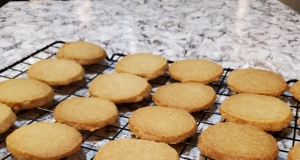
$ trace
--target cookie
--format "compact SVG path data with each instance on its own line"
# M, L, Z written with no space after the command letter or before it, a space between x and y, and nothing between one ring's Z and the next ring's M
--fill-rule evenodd
M170 144L176 144L183 141L188 138L195 134L197 127L195 119L187 112L183 110L174 108L170 108L157 106L148 106L139 109L133 112L129 118L129 128L135 136L141 139L153 141L162 142Z
M169 73L172 78L181 82L196 82L204 84L207 84L219 80L223 73L223 69L222 66L218 65L217 63L206 60L198 60L186 59L188 60L184 60L176 61L170 65L169 70L168 68Z
M292 147L287 156L287 160L300 160L300 143L298 143Z
M232 159L255 160L274 160L278 156L279 148L276 141L274 137L258 128L254 126L247 124L239 124L231 122L226 122L224 123L217 124L209 127L201 133L198 139L198 147L201 153L202 154L213 159Z
M156 105L165 107L169 107L181 109L185 110L191 113L192 112L200 111L209 108L214 102L216 98L216 96L215 92L211 87L204 85L200 83L194 83L190 82L188 83L177 83L169 84L159 87L155 92L152 97Z
M30 66L27 72L29 78L38 80L39 81L46 83L52 86L65 85L67 85L73 82L83 79L84 75L84 70L81 65L75 62L69 60L59 59L47 59L45 60L41 60L35 63Z
M11 133L6 139L6 144L9 152L17 158L20 159L49 160L60 159L76 152L81 146L82 141L82 137L80 133L75 129L67 125L58 123L42 122L35 122L37 123L27 125L20 128Z
M1 104L0 102L0 134L5 132L7 130L14 124L16 120L16 116L14 112L11 109L11 108L4 104Z
M114 103L125 103L138 102L143 100L143 98L148 97L150 94L152 88L150 84L145 79L135 75L124 73L113 73L111 74L102 74L97 77L92 81L88 90L91 96L96 97L107 99L113 102Z
M234 95L230 97L223 101L220 107L220 112L222 117L228 121L232 122L241 123L245 123L253 125L265 131L279 131L288 126L293 119L293 115L290 107L284 102L277 98L263 95L251 94L243 93L245 94L240 94Z
M78 97L74 98L68 99L64 101L57 105L54 111L54 119L59 122L67 124L79 130L89 130L93 132L94 130L107 126L105 125L113 124L117 118L118 114L118 110L114 103L104 99L96 98L83 98Z
M298 100L300 100L300 81L298 81L292 85L289 90L290 93Z
M80 41L76 41L72 42L68 42L61 46L61 47L56 54L56 57L60 59L64 59L71 60L78 63L79 64L83 65L87 65L96 63L105 59L107 55L105 50L99 46L88 42Z
M120 139L112 141L109 142L99 149L95 157L94 156L94 160L179 160L179 158L178 154L175 149L164 143L137 139L125 138L124 139Z
M38 107L43 105L53 100L55 94L52 88L46 84L38 81L37 80L20 78L18 79L12 79L1 82L0 83L0 103L3 103L15 110L26 109L28 109Z
M249 93L265 95L278 97L280 95L289 88L283 77L275 73L270 71L252 68L248 68L246 69L238 69L234 70L228 75L227 82L230 89L236 92L241 93Z
M148 53L137 53L135 54L127 56L118 61L115 67L116 72L121 73L128 73L143 77L144 78L148 80L150 80L158 77L164 74L168 68L168 63L166 59L165 59L161 56Z

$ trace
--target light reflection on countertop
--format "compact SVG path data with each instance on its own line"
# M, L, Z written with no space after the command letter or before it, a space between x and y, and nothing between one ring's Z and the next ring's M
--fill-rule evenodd
M240 68L255 67L274 71L282 75L287 79L300 79L300 27L299 14L277 0L228 0L224 1L212 0L157 1L145 0L134 0L130 1L120 0L86 1L44 1L22 2L11 2L0 8L0 69L45 46L57 40L67 41L84 40L100 45L107 51L108 55L116 53L130 54L138 52L149 52L163 56L170 60L176 60L189 58L196 59L205 58L216 62L227 68Z

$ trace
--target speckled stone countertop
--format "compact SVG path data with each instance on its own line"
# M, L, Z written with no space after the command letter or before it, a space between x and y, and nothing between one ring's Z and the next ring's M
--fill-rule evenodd
M149 52L163 56L170 60L187 59L185 58L199 59L203 58L212 60L220 64L225 68L240 68L255 67L269 70L279 73L287 79L300 79L300 15L277 0L228 0L224 1L214 0L167 0L163 1L145 0L103 0L101 1L43 1L21 2L11 2L0 8L0 69L55 41L68 41L83 40L97 44L103 47L109 55L116 53L130 54L138 52Z
M10 2L0 8L0 70L13 63L56 41L71 41L82 40L97 44L105 49L109 56L116 53L129 54L140 52L148 52L163 56L169 60L177 60L190 58L195 59L208 59L216 62L226 68L233 68L231 69L254 67L273 71L283 76L286 80L293 79L300 79L300 15L277 0L141 0L106 0L92 1L88 0L72 1L47 1L43 0L28 2ZM53 110L58 103L73 96L89 97L86 85L99 73L111 73L116 62L104 62L100 66L95 65L87 69L84 80L78 82L74 85L64 86L55 90L56 94L53 101L45 106L19 113L17 121L10 131L0 134L0 159L14 160L5 144L5 137L15 129L34 121L46 121L55 122L52 114ZM92 159L99 148L112 139L128 137L132 136L128 126L128 117L137 108L147 105L154 105L149 98L139 104L119 106L119 118L114 124L91 133L87 131L82 133L84 140L81 150L65 159L77 160ZM288 152L292 146L300 141L300 129L296 123L297 118L299 118L299 102L287 92L280 98L290 106L293 112L294 119L288 127L279 132L274 133L280 150L277 160L285 160ZM218 97L214 105L205 112L198 112L193 115L198 123L197 133L200 133L211 125L219 123L224 121L219 112L219 106L226 98L233 94L223 80L213 85ZM194 134L186 143L171 146L180 152L180 159L184 160L191 159L206 159L197 148L198 134ZM16 66L22 72L0 73L0 81L4 80L2 74L7 74L9 78L26 76L25 72L30 64L34 64L35 60L33 56L26 63ZM162 85L173 81L166 76L153 81L153 90L157 89L158 84ZM49 48L53 53L40 52L37 56L42 58L55 53L62 44L60 43ZM9 69L4 72L9 72L15 70Z

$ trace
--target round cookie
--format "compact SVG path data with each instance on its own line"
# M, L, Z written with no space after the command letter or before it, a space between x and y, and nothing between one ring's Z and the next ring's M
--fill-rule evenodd
M223 73L223 69L222 66L218 65L217 63L206 60L196 60L186 59L188 60L184 60L176 61L171 64L168 70L170 74L171 77L176 80L183 82L196 82L204 84L207 84L219 80Z
M258 128L254 126L247 124L239 124L231 122L226 122L211 126L205 130L201 133L198 139L198 147L201 153L213 159L232 159L255 160L274 160L278 156L279 148L275 139L275 138Z
M16 120L16 116L14 112L11 109L11 108L4 104L1 104L0 102L0 134L5 132L7 130L14 124Z
M195 134L197 127L195 119L187 112L183 110L174 108L170 108L157 106L148 106L139 109L133 112L129 118L129 128L132 132L136 136L141 139L160 142L164 142L170 144L175 144L181 142Z
M284 102L277 98L263 95L251 94L243 93L245 94L240 94L234 95L230 97L223 101L220 107L220 112L222 117L227 120L231 122L242 123L247 123L255 126L265 131L279 131L288 126L293 119L293 115L290 107Z
M89 92L91 96L96 97L107 99L113 102L114 103L126 103L137 102L142 101L145 97L149 96L152 88L150 84L145 79L135 75L124 73L113 73L111 74L102 74L95 78L91 83L89 88Z
M88 42L80 41L76 41L72 42L68 42L61 46L61 47L56 54L56 57L60 59L65 59L74 61L78 63L79 64L84 65L93 64L105 59L107 55L105 50L99 46L96 45Z
M35 63L30 66L27 72L29 78L38 80L39 81L46 83L52 86L61 85L67 85L73 82L83 79L84 75L84 70L81 65L75 62L69 60L59 59L48 59L44 60L41 60Z
M77 98L68 99L64 101L57 105L54 111L54 117L56 121L67 124L79 130L89 130L93 132L97 129L101 128L114 123L118 116L118 112L117 108L114 103L104 99L96 98L87 98L75 97Z
M227 82L230 89L236 92L241 93L249 93L265 95L278 97L280 95L289 88L288 87L288 86L284 79L279 75L273 72L265 70L250 68L246 69L238 69L234 70L228 75Z
M287 160L300 160L300 143L298 143L292 147L287 156Z
M175 83L169 84L159 87L153 95L152 97L156 105L164 107L170 107L174 108L183 109L191 113L209 108L214 102L216 98L216 95L214 91L211 87L204 85L200 83L194 83L188 82L190 83Z
M30 159L49 160L60 159L76 152L81 146L82 141L82 137L80 133L75 129L67 125L58 123L42 122L36 122L36 123L23 126L13 132L6 138L6 142L8 150L12 154L17 158L22 159Z
M298 81L292 85L289 90L290 93L298 100L300 100L300 81Z
M136 53L138 54L129 55L125 57L118 61L115 67L116 72L121 73L128 73L143 77L149 80L156 78L164 74L168 68L168 64L167 60L160 56L148 53Z
M109 142L99 149L95 157L94 156L94 160L179 160L179 158L178 154L175 149L164 143L137 139L125 138L124 139L120 139L112 141Z
M28 109L38 107L43 105L53 100L55 94L52 88L46 84L32 79L26 79L20 78L18 79L12 79L1 82L0 83L0 103L3 103L15 110L26 109Z

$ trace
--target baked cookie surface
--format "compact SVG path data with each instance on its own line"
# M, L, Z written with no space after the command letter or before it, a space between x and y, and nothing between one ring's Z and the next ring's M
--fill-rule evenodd
M143 77L147 79L148 80L156 78L164 74L168 68L168 65L167 60L160 56L149 53L136 53L138 54L129 55L124 57L120 60L117 63L115 67L116 72L121 73L128 73Z
M35 122L37 123L30 124L22 127L16 130L9 135L6 140L7 147L11 154L20 159L50 160L59 159L63 158L76 152L81 146L82 141L82 137L80 133L75 129L67 125L58 123L42 122Z
M7 130L14 124L16 120L16 116L14 112L11 109L11 108L4 104L0 103L0 134L5 132Z
M176 61L170 65L169 69L168 70L172 78L181 82L196 82L204 84L207 84L219 80L223 73L223 67L214 62L206 60L195 60L187 59L189 60L184 60Z
M35 63L30 66L27 72L29 78L38 80L52 86L61 85L67 85L73 82L83 79L84 75L84 70L81 65L75 62L69 60L59 59L48 59L44 60L41 60Z
M107 99L113 102L114 103L126 103L137 102L142 101L145 97L149 96L152 88L150 84L145 79L135 75L124 73L113 73L109 74L102 74L97 77L92 81L88 90L91 96L96 97Z
M284 79L279 75L275 73L270 71L252 68L248 68L246 69L238 69L234 70L229 74L227 79L227 83L231 90L232 90L239 93L248 93L259 94L278 97L280 95L289 88L288 87L288 86Z
M76 41L72 42L68 42L66 43L62 46L61 47L56 54L57 58L61 59L65 59L74 61L78 63L79 64L84 65L93 64L105 59L107 55L105 50L99 46L88 42L80 41Z
M287 159L290 160L300 160L300 143L298 143L292 147L287 156Z
M167 143L170 144L175 144L181 142L195 134L197 127L195 119L187 112L183 110L174 108L170 108L157 106L148 106L139 109L133 112L129 118L129 128L133 133L135 135L141 139Z
M274 160L278 156L279 148L276 141L274 137L270 135L258 128L254 126L247 124L239 124L231 122L227 122L223 123L220 123L209 127L200 134L198 141L198 147L201 153L211 158L216 159L232 159L255 160Z
M298 100L300 100L300 81L298 81L292 85L289 89L289 92Z
M175 149L164 143L160 142L156 142L144 140L137 139L123 138L125 139L120 139L112 141L109 142L99 149L99 150L93 160L147 160L179 160L179 158L178 154Z
M113 124L118 116L118 112L117 108L114 103L104 99L98 98L83 98L77 97L75 98L68 99L58 104L54 111L54 117L58 122L67 124L79 130L89 130L92 132L109 124Z
M17 79L12 79L1 82L0 83L0 103L6 104L14 110L27 109L38 107L43 105L53 100L55 94L52 88L46 84L36 80L31 79L19 78Z
M231 122L241 123L245 123L253 125L265 131L279 131L288 126L293 119L293 115L290 107L284 102L277 98L263 95L251 94L245 93L243 94L239 94L231 96L224 101L222 103L220 107L220 112L222 117L227 120Z
M158 88L155 92L152 97L156 105L164 107L170 107L174 108L183 109L189 112L189 113L203 110L209 108L214 102L216 98L216 95L214 90L209 86L204 85L200 83L195 83L189 82L187 83L174 83L165 85Z

